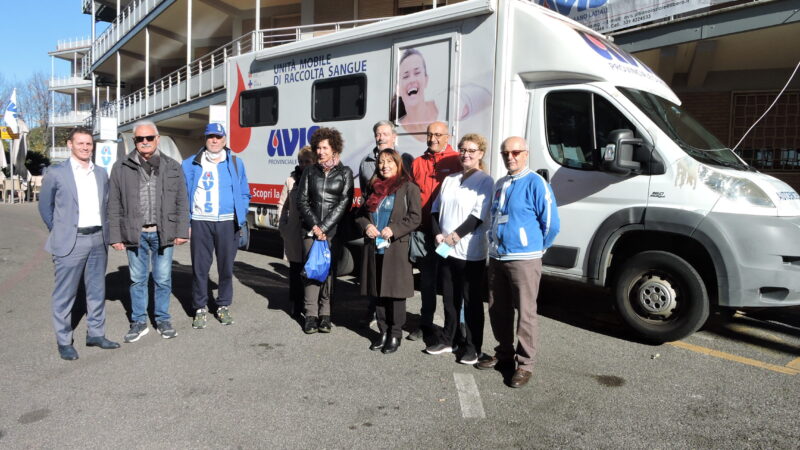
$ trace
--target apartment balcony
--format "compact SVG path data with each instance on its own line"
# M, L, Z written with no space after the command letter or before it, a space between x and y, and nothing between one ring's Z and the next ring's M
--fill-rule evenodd
M55 77L49 80L49 90L66 90L76 88L82 88L91 90L91 80L87 80L79 76L69 76L67 77Z
M118 117L118 125L124 125L187 102L225 90L227 74L225 63L229 57L265 48L324 35L387 19L377 18L342 22L260 30L249 33L225 45L139 90L114 102L108 104L97 113L101 117Z
M69 158L71 153L68 147L51 147L50 150L50 155L49 155L51 162L67 160Z
M85 110L79 110L77 111L73 111L62 113L55 113L50 116L50 125L57 127L70 127L83 125L87 119L91 118L91 111Z
M77 38L65 40L58 40L57 43L55 53L74 51L81 50L85 50L91 47L92 41L90 37L83 38Z
M103 33L99 35L91 46L89 53L84 58L82 65L83 75L86 76L94 63L105 54L152 11L166 0L132 0L110 24ZM84 5L84 10L86 10L86 6L92 0L85 0Z

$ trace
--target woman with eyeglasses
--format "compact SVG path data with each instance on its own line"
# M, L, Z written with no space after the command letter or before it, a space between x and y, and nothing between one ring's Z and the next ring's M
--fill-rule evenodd
M279 219L278 228L283 240L285 257L289 262L289 295L291 303L291 316L300 319L304 309L304 299L302 279L303 259L304 254L301 233L300 212L298 207L296 187L305 168L313 164L315 160L314 154L310 146L306 145L300 149L297 155L298 164L286 180L279 199L277 215Z
M333 243L337 228L351 205L353 193L353 175L351 169L340 162L343 145L343 140L340 132L334 128L322 127L313 133L310 143L316 154L316 163L305 168L299 181L298 202L302 220L303 250L307 256L315 240L327 240L331 248L331 254L336 255ZM331 292L336 269L335 258L331 258L331 267L324 283L306 279L304 283L305 321L303 330L306 334L331 332Z
M483 158L487 147L486 138L477 134L464 135L458 145L463 171L449 176L442 183L440 192L432 207L432 226L437 246L437 254L444 259L440 262L440 275L442 287L445 322L438 341L425 349L428 354L452 353L457 343L459 347L458 362L465 364L476 364L481 354L484 321L482 291L488 246L485 233L489 218L493 180L484 170ZM463 299L465 334L457 341L457 334Z
M409 258L409 234L419 226L421 219L420 190L404 171L401 155L393 149L384 149L379 153L376 171L368 185L366 199L359 211L356 222L364 232L365 240L363 251L361 274L361 295L376 297L376 313L380 336L369 348L374 351L380 350L385 354L394 353L400 345L406 314L406 299L414 295L412 268Z

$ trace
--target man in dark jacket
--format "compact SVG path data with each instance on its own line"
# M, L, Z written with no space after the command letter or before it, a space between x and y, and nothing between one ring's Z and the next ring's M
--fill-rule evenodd
M149 265L152 260L152 272L155 285L154 303L156 330L165 340L178 335L171 323L169 304L171 292L171 276L174 245L181 245L189 240L189 215L186 187L180 163L159 151L159 136L155 123L142 121L134 125L135 150L114 164L110 179L108 212L111 246L118 251L127 250L130 274L131 322L130 329L123 339L127 343L134 342L148 333L147 316Z

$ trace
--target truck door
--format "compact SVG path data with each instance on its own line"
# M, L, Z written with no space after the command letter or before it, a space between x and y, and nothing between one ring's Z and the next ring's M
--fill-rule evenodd
M634 121L604 92L592 85L534 88L529 113L530 168L535 171L546 172L555 194L561 223L561 230L551 249L547 252L543 261L547 271L575 277L596 277L595 270L588 257L592 243L593 239L605 239L602 230L641 221L648 197L649 175L621 175L603 171L601 163L601 151L608 143L608 135L612 130L631 129L637 137L643 137Z

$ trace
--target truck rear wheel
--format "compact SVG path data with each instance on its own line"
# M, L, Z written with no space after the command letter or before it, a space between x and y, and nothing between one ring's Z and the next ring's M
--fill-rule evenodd
M659 343L679 340L697 331L705 322L709 315L709 301L707 291L701 276L687 261L673 254L662 251L645 251L631 257L619 270L615 285L615 299L617 308L625 322L636 332L646 340Z

